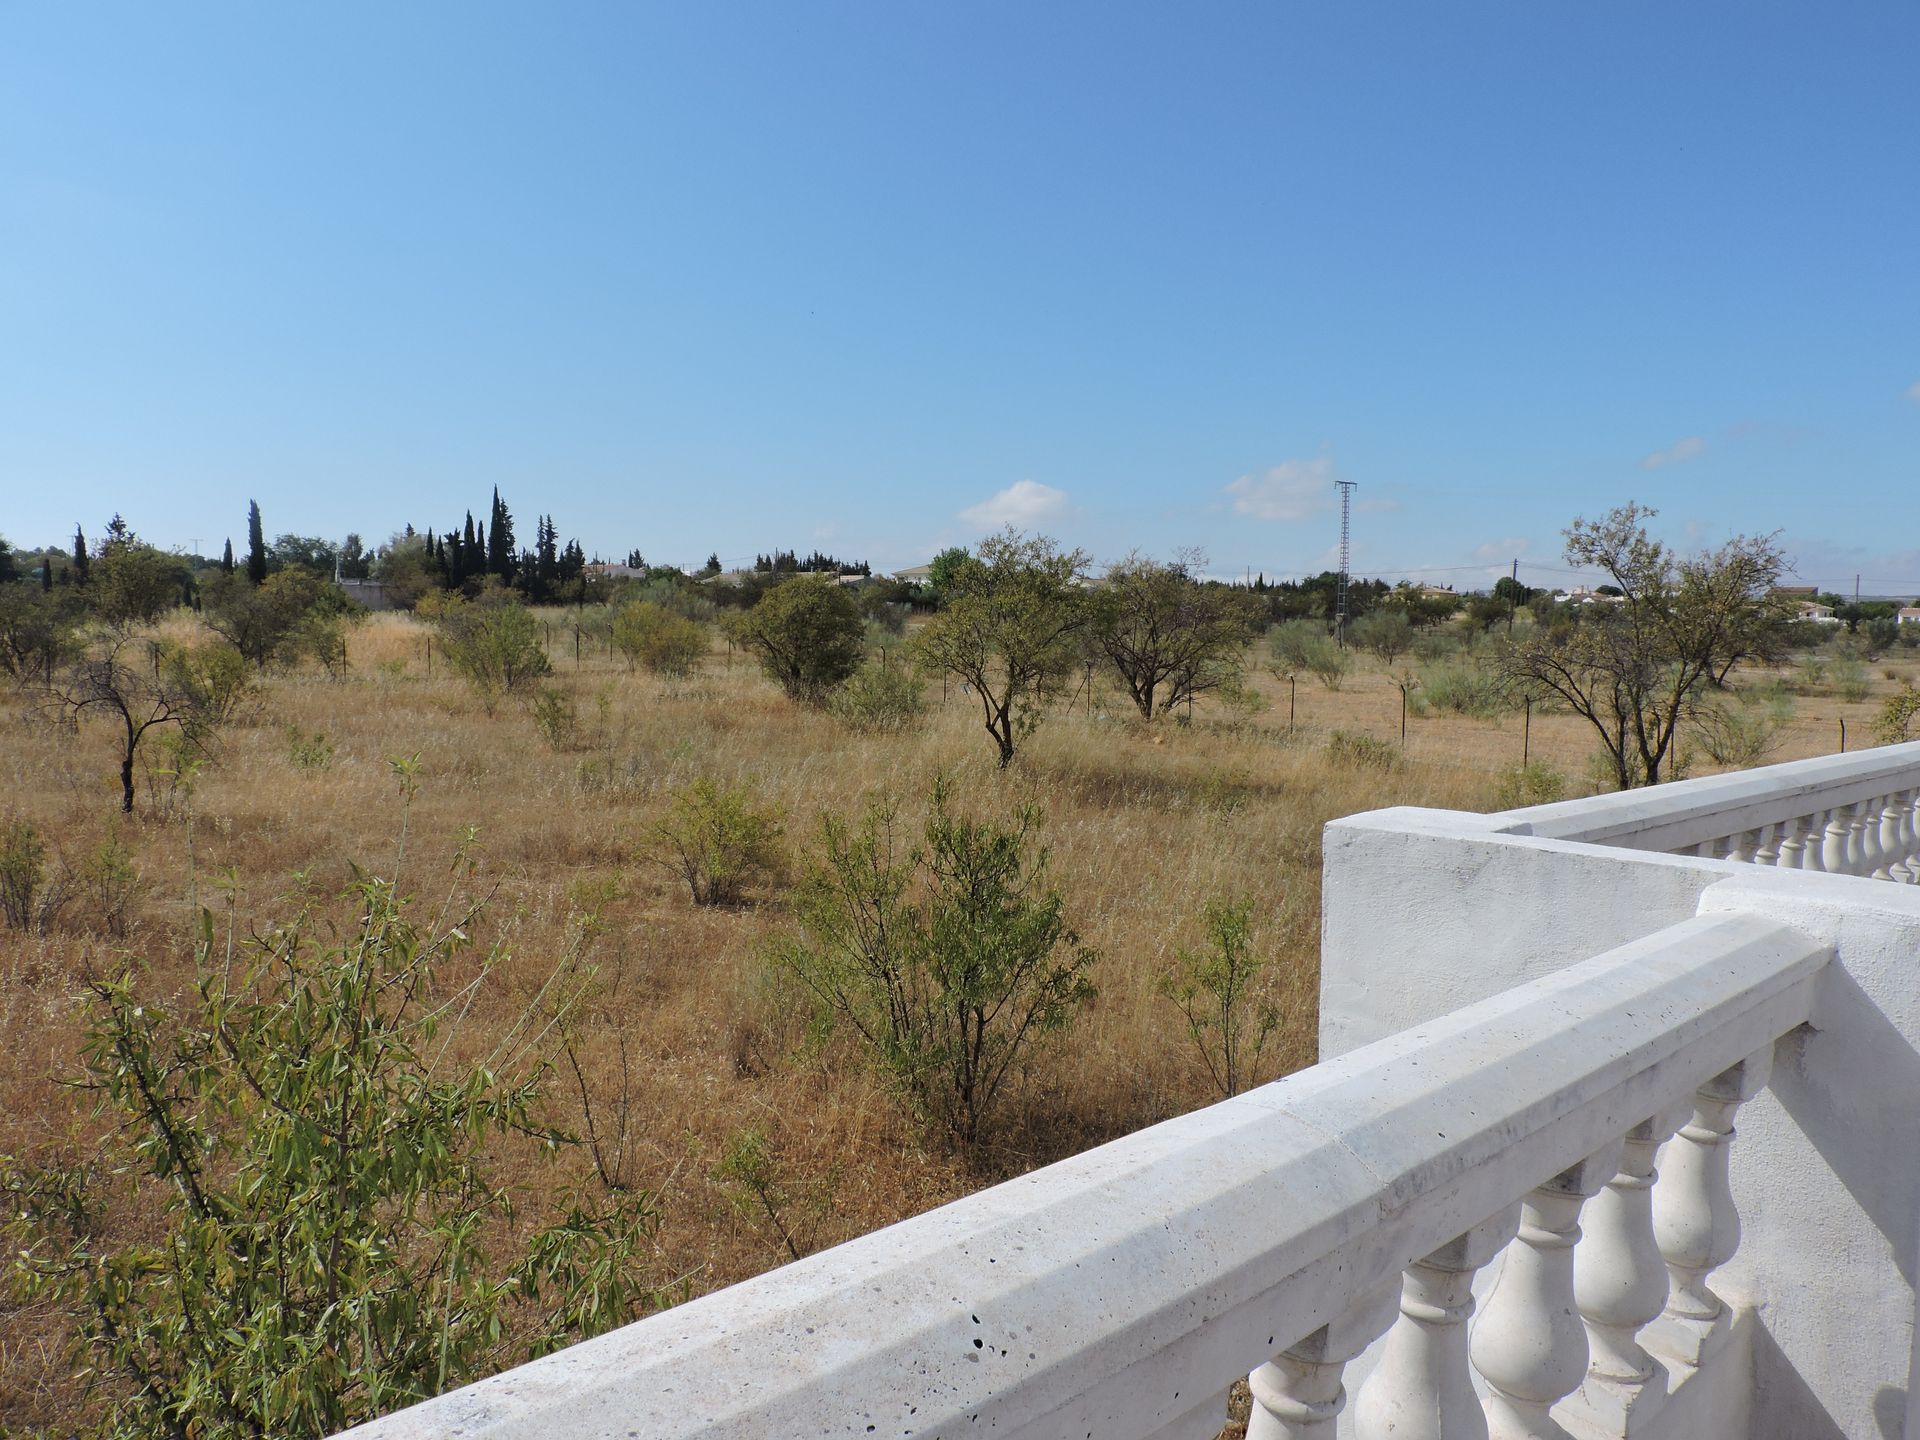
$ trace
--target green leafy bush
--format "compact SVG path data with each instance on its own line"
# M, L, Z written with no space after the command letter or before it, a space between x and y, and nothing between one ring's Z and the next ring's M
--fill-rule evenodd
M167 682L182 695L189 714L188 730L198 731L223 726L239 718L257 694L259 688L243 654L232 644L215 643L193 647L176 645L165 648L161 661Z
M870 732L905 730L917 720L922 708L923 680L907 665L889 666L869 660L834 693L829 703L830 712L852 729Z
M1360 769L1391 770L1399 765L1400 753L1394 744L1363 733L1335 729L1329 733L1326 748L1327 757L1334 763Z
M1318 678L1329 691L1337 691L1350 668L1349 655L1338 646L1323 624L1315 620L1298 619L1277 625L1269 632L1268 643L1277 670L1287 674L1311 673Z
M561 1195L544 1222L514 1238L510 1193L491 1171L516 1146L547 1152L571 1139L542 1119L541 1068L522 1031L483 1066L451 1064L462 1005L450 1005L434 971L464 943L462 927L422 932L388 882L360 876L345 895L354 918L337 944L311 944L308 913L242 948L203 927L196 997L176 1016L155 1003L136 971L91 981L82 1084L112 1118L99 1154L71 1166L9 1166L5 1230L19 1299L55 1307L69 1318L74 1359L107 1394L106 1436L321 1436L624 1322L664 1298L643 1283L643 1248L656 1220L650 1196L629 1191L602 1207ZM141 1224L106 1223L110 1215L138 1215Z
M1393 609L1376 609L1358 617L1349 625L1348 636L1353 644L1372 653L1384 664L1389 665L1412 646L1414 639L1413 625L1405 612Z
M832 1014L856 1033L870 1056L929 1116L964 1143L980 1140L1021 1060L1040 1037L1064 1029L1095 992L1088 973L1098 957L1066 922L1064 896L1048 882L1049 852L1034 844L1041 817L1030 807L1010 826L955 817L949 807L949 786L937 783L920 845L901 848L891 801L875 800L855 827L829 812L821 819L820 846L790 898L801 932L778 951L781 960Z
M1902 689L1889 696L1883 701L1874 725L1875 737L1883 744L1902 743L1912 738L1913 727L1920 718L1920 691L1910 681L1903 684Z
M1496 672L1469 657L1453 661L1430 664L1421 672L1419 688L1410 702L1415 713L1424 715L1436 711L1493 719L1518 707L1517 702Z
M578 730L577 710L571 696L554 686L541 686L533 697L532 713L536 729L544 741L556 751L564 750L572 745Z
M1839 697L1843 700L1852 703L1857 703L1866 699L1870 690L1870 683L1865 663L1852 655L1843 655L1832 660L1829 669L1829 679Z
M1750 698L1729 696L1710 701L1698 707L1693 716L1693 739L1714 763L1733 768L1746 768L1757 764L1780 745L1794 712L1793 698L1781 688L1769 694Z
M1189 1037L1214 1083L1228 1098L1258 1080L1262 1056L1282 1020L1269 973L1269 959L1251 945L1253 901L1209 900L1202 916L1208 946L1202 951L1177 950L1174 968L1160 978L1159 990L1181 1010Z
M702 625L653 601L640 600L623 607L613 616L612 640L631 666L638 665L656 674L680 678L691 673L707 649L707 632Z
M724 787L703 776L677 795L667 814L647 830L642 854L687 882L694 904L719 905L738 903L750 882L774 877L780 872L782 823L777 807L756 807L746 787Z
M767 675L781 685L789 696L812 704L822 703L832 689L854 674L864 657L865 625L852 595L830 575L802 574L773 585L750 610L729 618L729 637L756 655Z
M323 732L306 733L296 724L290 724L287 728L290 762L299 770L310 773L330 769L336 748Z
M538 622L519 601L490 600L478 603L448 605L438 623L443 649L455 671L468 681L490 715L507 692L526 686L549 673L551 666L541 642Z
M34 825L19 816L0 817L0 915L10 927L25 930L37 919L36 899L45 877L46 849Z
M1501 775L1495 787L1495 804L1498 809L1512 809L1555 802L1565 798L1566 780L1560 772L1541 762L1532 761L1512 768Z

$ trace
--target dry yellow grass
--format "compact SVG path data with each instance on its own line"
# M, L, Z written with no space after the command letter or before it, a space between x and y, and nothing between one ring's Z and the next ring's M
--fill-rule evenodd
M819 1201L802 1220L810 1244L828 1244L1212 1098L1171 1007L1154 988L1178 945L1196 943L1200 909L1210 896L1256 896L1263 944L1281 960L1286 1066L1314 1058L1320 830L1331 817L1394 803L1488 809L1523 743L1520 719L1413 718L1401 763L1388 770L1342 767L1325 755L1326 731L1338 727L1398 742L1400 696L1386 672L1364 667L1338 693L1301 683L1290 730L1285 683L1259 677L1266 710L1241 720L1201 705L1191 725L1138 726L1116 696L1099 692L1050 717L1010 772L1000 773L969 702L933 682L927 723L904 736L860 737L785 699L742 660L715 652L695 679L669 682L630 672L591 643L576 664L572 633L553 617L554 684L575 703L579 733L562 748L542 740L524 703L507 702L491 718L427 647L427 628L404 616L377 616L351 631L348 673L269 676L253 715L228 729L189 798L149 776L137 815L119 818L112 742L103 729L48 726L19 694L0 700L0 809L31 817L66 866L114 835L131 850L142 881L121 934L111 934L99 898L78 894L49 935L0 930L0 1153L35 1155L76 1143L88 1125L59 1083L76 1072L79 977L144 957L158 996L179 996L191 978L191 927L199 905L221 905L228 886L243 922L282 914L297 871L324 890L344 883L351 863L389 874L397 861L402 804L388 757L419 755L419 791L407 814L406 888L426 895L446 889L446 862L466 826L479 827L471 889L492 895L483 940L512 950L476 1032L509 1025L565 951L569 914L598 908L601 997L583 1014L580 1055L607 1146L625 1118L624 1179L659 1192L665 1213L656 1268L699 1293L785 1259L783 1243L713 1176L730 1135L760 1128L794 1187ZM1037 801L1073 922L1100 953L1097 1000L1079 1024L1037 1056L996 1145L968 1158L924 1135L846 1048L812 1041L763 950L788 923L776 891L736 910L697 909L673 876L635 860L636 837L678 788L700 775L746 786L787 813L789 842L805 847L822 812L848 813L885 788L916 818L938 773L954 776L961 809L1004 812ZM66 1423L80 1406L51 1316L0 1311L0 1430ZM1836 749L1839 718L1863 741L1874 703L1805 698L1776 759ZM1581 778L1592 744L1576 718L1535 714L1532 756ZM593 1180L586 1154L511 1178L530 1191ZM549 1097L566 1124L583 1125L570 1075L556 1075ZM325 765L298 763L290 726L312 755L331 750Z

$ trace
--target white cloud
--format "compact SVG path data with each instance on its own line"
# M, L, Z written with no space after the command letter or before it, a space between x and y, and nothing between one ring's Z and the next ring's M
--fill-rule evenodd
M1332 508L1336 470L1331 457L1323 456L1312 459L1289 459L1259 474L1244 475L1227 485L1224 492L1233 497L1233 512L1265 520L1294 521Z
M1639 462L1641 468L1650 470L1692 459L1705 452L1708 447L1707 441L1701 436L1688 436L1677 441L1669 448L1649 454Z
M1009 525L1022 529L1050 522L1065 514L1068 500L1066 492L1031 480L1021 480L995 494L988 499L959 513L960 520L988 529L997 529Z
M1482 544L1474 550L1472 557L1475 562L1484 564L1505 563L1525 555L1530 551L1532 541L1524 538L1508 538Z

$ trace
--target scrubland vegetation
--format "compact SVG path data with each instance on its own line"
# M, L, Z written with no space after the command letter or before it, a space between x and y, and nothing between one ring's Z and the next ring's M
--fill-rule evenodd
M1363 620L1336 646L1311 588L1234 590L1132 558L1105 588L1080 590L1087 559L1012 535L944 563L922 595L769 571L743 595L659 573L531 608L496 584L418 585L414 613L359 615L309 571L209 576L190 611L180 575L125 545L96 552L87 582L0 578L0 876L0 1129L12 1280L0 1308L0 1428L149 1434L314 1433L723 1284L1312 1061L1321 827L1335 816L1399 803L1490 810L1647 778L1553 687L1524 685L1524 663L1582 665L1580 618L1528 594L1481 606L1356 586ZM1678 701L1659 776L1829 752L1911 727L1917 651L1866 625L1795 629L1779 624Z

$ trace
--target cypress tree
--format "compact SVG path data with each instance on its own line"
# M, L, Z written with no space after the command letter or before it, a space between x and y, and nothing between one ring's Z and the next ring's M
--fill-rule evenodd
M265 581L267 573L267 560L260 509L256 501L249 501L247 573L250 581L257 585Z
M82 528L77 524L73 545L73 572L75 583L83 585L88 582L90 571L90 559Z
M227 538L224 545L220 566L223 574L232 575L235 565L231 540Z
M504 581L511 582L514 566L514 536L511 516L495 487L493 494L487 546L488 570Z
M50 553L43 553L40 578L43 593L51 592L53 584Z

